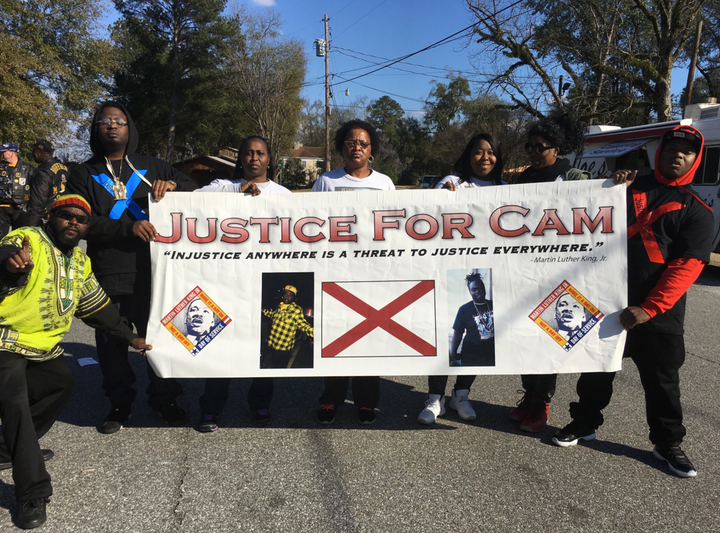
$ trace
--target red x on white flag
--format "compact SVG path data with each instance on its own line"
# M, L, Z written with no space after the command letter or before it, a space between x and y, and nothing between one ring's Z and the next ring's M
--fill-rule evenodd
M434 280L418 281L334 282L322 283L322 357L413 356L437 356L435 324L435 303Z

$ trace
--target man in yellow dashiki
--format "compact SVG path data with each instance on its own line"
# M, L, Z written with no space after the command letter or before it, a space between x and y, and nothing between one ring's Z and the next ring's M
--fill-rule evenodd
M140 350L152 349L128 327L99 284L92 271L90 261L77 244L87 231L90 217L90 205L79 195L62 195L52 204L46 228L26 227L12 231L0 241L0 417L2 421L2 439L0 443L0 470L12 468L15 493L19 506L16 523L22 529L37 528L46 521L46 505L52 492L51 479L43 463L54 455L51 450L41 450L38 441L49 430L63 410L72 392L74 378L63 357L63 349L59 344L70 327L74 316L94 328L100 329Z

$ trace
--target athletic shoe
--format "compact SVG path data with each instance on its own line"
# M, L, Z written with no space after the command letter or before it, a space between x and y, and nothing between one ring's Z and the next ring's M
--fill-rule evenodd
M522 422L520 426L520 430L531 432L539 432L546 426L549 416L549 402L539 398L533 398L530 411L527 417Z
M657 458L666 462L670 470L677 475L684 478L697 476L697 472L693 465L680 447L680 442L675 441L656 445L653 451L653 455Z
M256 425L261 426L265 426L271 423L272 419L270 411L267 409L258 409L254 411L253 416Z
M529 393L519 390L518 393L524 392L524 394L517 404L517 405L508 415L510 419L514 421L521 422L529 415L531 409L532 401L532 397Z
M41 451L43 459L46 462L50 460L54 457L54 451L47 449L42 449ZM12 469L12 463L10 459L6 460L0 462L0 470Z
M38 499L29 500L19 502L19 508L16 523L17 526L22 529L33 529L41 526L45 523L47 518L46 513L46 506L49 502L49 498L40 498Z
M589 427L580 422L574 420L553 436L552 442L561 447L568 447L576 445L579 440L590 441L595 439L597 435L595 429Z
M317 414L317 419L319 423L325 425L329 425L333 423L335 419L336 406L331 404L323 404Z
M460 418L467 421L472 421L476 420L476 413L472 407L468 399L469 389L462 389L460 390L453 390L451 396L449 407L457 412Z
M102 433L107 434L112 434L118 432L127 422L131 416L131 406L125 407L114 407L97 430Z
M213 432L219 429L218 420L216 416L212 414L203 414L197 426L198 431L203 432Z
M183 426L186 422L187 416L185 411L180 406L175 403L168 403L170 404L161 405L158 410L160 414L167 424L172 427L178 427Z
M429 394L425 402L425 407L418 416L418 422L427 425L432 425L436 420L436 418L445 414L445 395Z
M358 422L363 425L368 425L373 424L376 420L376 413L375 409L364 407L358 408Z

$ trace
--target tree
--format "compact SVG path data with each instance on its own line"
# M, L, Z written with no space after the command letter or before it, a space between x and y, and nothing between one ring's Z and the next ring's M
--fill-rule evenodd
M288 159L281 173L282 180L281 178L282 185L291 190L306 188L308 183L308 175L305 168L302 165L302 161L298 158L288 158Z
M311 103L305 101L299 123L297 141L305 146L320 147L325 147L325 106L319 99Z
M149 131L148 142L144 146L149 152L161 152L160 143L164 141L164 158L172 162L176 149L186 153L194 149L188 147L189 139L201 137L194 128L186 128L185 138L178 139L178 124L198 123L210 113L223 116L222 109L217 109L219 95L214 82L221 62L224 43L238 38L238 26L221 15L227 0L114 0L116 8L123 16L123 20L116 24L116 37L123 60L123 68L117 72L115 79L115 91L126 104L137 122L141 122ZM161 133L167 127L167 136Z
M445 84L437 82L433 82L434 88L431 92L425 106L426 111L425 116L425 121L433 131L442 131L448 128L455 119L461 116L463 107L467 98L471 94L468 81L464 76L451 74L449 83Z
M0 11L0 26L2 30L0 43L0 104L0 137L5 140L12 140L24 147L23 154L28 158L30 144L38 137L56 138L74 122L82 120L84 111L105 93L107 78L115 62L113 51L109 42L96 36L97 28L96 20L102 18L97 4L72 0L5 0Z
M241 103L240 109L254 129L254 133L267 139L276 164L281 149L289 146L297 134L303 100L299 97L304 78L307 59L305 55L303 43L298 40L281 37L281 22L278 14L269 11L262 15L242 16L242 24L245 29L243 40L230 43L225 50L228 60L223 79L225 90L232 98Z
M670 88L672 68L682 53L694 29L694 20L699 13L704 0L564 0L549 4L532 0L516 5L506 2L487 3L483 0L468 0L468 6L479 20L475 32L483 46L481 59L488 61L488 52L498 69L486 82L486 89L500 88L513 100L514 104L539 117L547 107L566 105L562 88L555 84L561 75L572 80L573 85L568 103L578 109L580 117L591 122L610 112L617 116L622 108L638 105L648 108L641 116L646 121L652 112L659 121L669 120L671 116L671 97Z

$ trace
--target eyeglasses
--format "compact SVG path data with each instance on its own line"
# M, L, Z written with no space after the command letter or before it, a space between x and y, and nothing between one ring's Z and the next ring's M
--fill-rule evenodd
M120 118L112 119L105 117L99 120L95 123L105 127L109 127L113 124L119 127L123 127L128 125L127 120Z
M357 145L360 149L364 150L367 149L370 145L371 144L363 141L351 141L347 140L349 141L344 141L345 146L349 149L354 149Z
M540 154L544 153L547 149L558 148L553 146L545 146L540 143L534 144L534 145L529 142L524 145L524 147L527 154L537 153Z
M68 221L75 219L79 224L88 224L90 219L89 215L78 215L74 213L67 210L57 210L52 213L55 217Z

